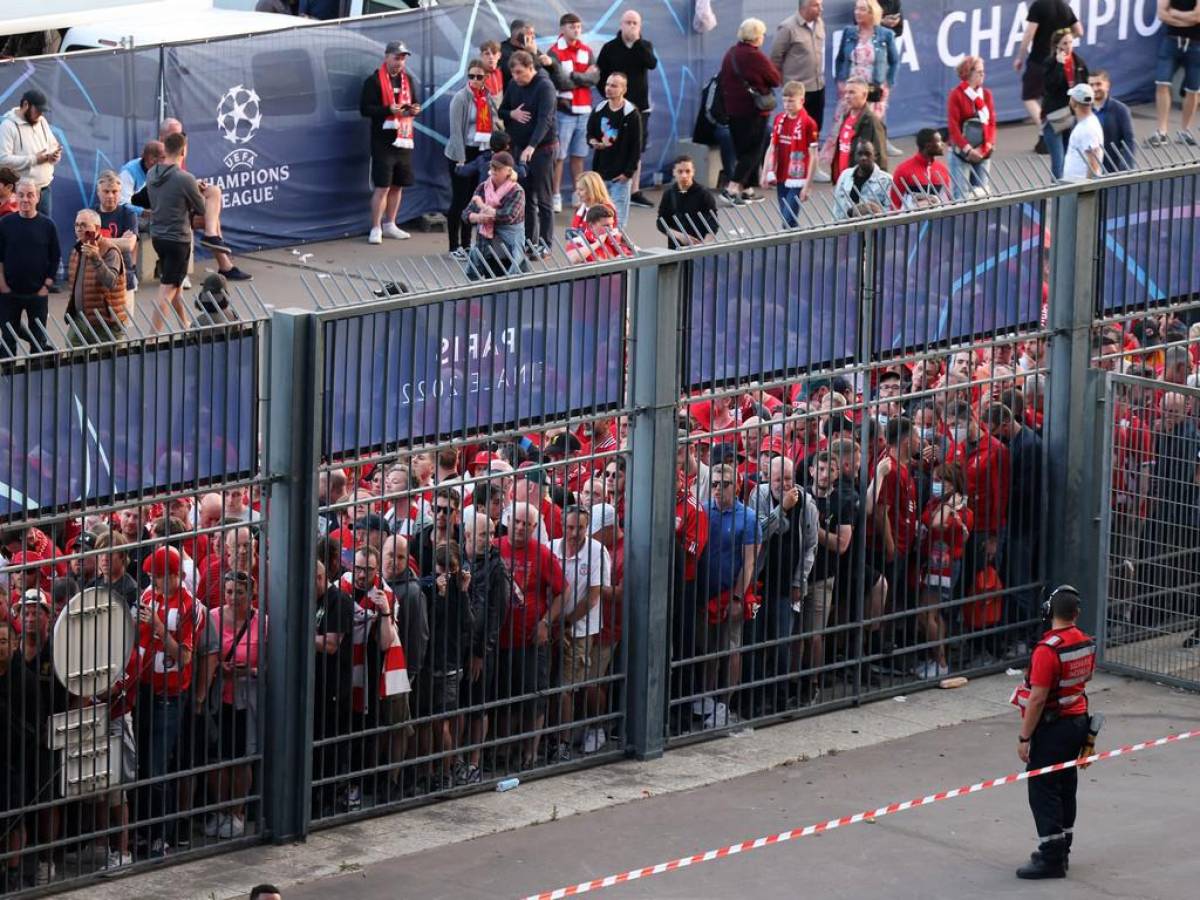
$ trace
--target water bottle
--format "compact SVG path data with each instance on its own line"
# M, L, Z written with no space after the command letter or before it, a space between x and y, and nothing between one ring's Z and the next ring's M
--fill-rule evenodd
M520 781L518 777L512 777L500 781L496 786L496 792L505 792L519 787Z

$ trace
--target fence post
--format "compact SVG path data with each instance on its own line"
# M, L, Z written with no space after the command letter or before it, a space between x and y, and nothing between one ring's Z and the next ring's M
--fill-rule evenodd
M311 797L314 665L313 641L317 491L322 366L319 321L311 311L287 309L274 312L269 328L269 401L266 413L268 476L270 480L267 571L270 625L268 632L268 675L265 701L264 812L272 838L277 842L304 837L309 827Z
M1054 200L1049 317L1051 332L1048 419L1045 429L1047 521L1047 534L1054 535L1053 552L1046 555L1045 572L1049 587L1068 582L1079 590L1084 601L1079 624L1086 632L1096 633L1100 603L1100 501L1108 495L1108 488L1097 480L1104 469L1100 454L1106 444L1102 437L1107 417L1103 374L1091 366L1093 325L1096 312L1098 238L1101 230L1099 193L1095 188L1061 196Z
M665 262L635 271L630 313L633 350L630 389L634 410L630 427L631 468L627 482L626 560L627 610L627 744L629 752L641 760L662 755L665 739L665 713L669 662L668 626L673 578L679 348L677 342L683 283L680 264Z

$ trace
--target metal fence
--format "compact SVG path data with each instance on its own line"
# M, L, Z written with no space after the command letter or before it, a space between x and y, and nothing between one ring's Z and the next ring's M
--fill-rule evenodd
M1105 349L1116 325L1138 323L1141 356L1172 362L1172 347L1150 340L1147 321L1174 336L1196 305L1196 165L780 234L760 234L583 266L556 265L506 278L407 280L399 269L325 278L308 285L322 308L251 315L191 332L28 356L1 363L6 578L17 595L20 612L21 636L0 625L0 701L27 729L6 735L5 869L13 890L54 891L87 878L256 840L300 838L312 828L627 754L650 757L679 742L1006 667L1026 654L1043 585L1067 580L1096 597L1113 578L1098 554L1108 517L1103 366L1131 349ZM134 696L130 772L63 783L64 753L47 745L46 711L99 721L95 710L12 665L56 639L98 648L96 634L62 624L96 615L62 607L78 590L60 579L95 562L103 589L124 557L142 624L135 635L149 661ZM1172 576L1169 585L1127 588L1109 605L1145 631L1194 614L1182 579L1143 530L1135 566ZM173 582L142 594L157 565L169 571L176 557L194 604L191 660L152 623L159 606L169 630ZM77 724L90 759L126 726ZM107 703L108 722L123 721L120 692L75 691ZM1143 382L1125 374L1111 382L1118 393ZM1109 633L1106 660L1130 645ZM1158 482L1185 487L1182 469Z

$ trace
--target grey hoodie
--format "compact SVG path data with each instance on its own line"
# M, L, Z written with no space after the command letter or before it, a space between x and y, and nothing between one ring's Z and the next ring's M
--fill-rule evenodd
M0 121L0 165L12 168L19 177L31 177L41 189L51 184L54 173L54 163L36 163L38 153L58 148L59 144L53 135L48 121L43 115L35 125L30 125L21 114L20 109L16 107L8 111Z
M204 201L193 175L183 170L176 163L164 162L153 166L147 174L146 186L153 215L149 225L149 230L152 238L187 243L192 242L193 234L191 220L193 215L202 215L204 211Z

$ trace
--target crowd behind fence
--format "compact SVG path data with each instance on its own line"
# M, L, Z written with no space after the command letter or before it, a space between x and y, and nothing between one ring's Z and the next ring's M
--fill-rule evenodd
M1196 172L1183 170L982 203L977 210L931 210L799 236L769 236L487 285L460 285L224 324L196 334L45 353L2 363L5 530L0 651L6 890L49 891L156 859L195 855L556 771L880 697L1019 663L1036 634L1037 604L1046 583L1071 579L1094 593L1106 582L1086 564L1090 523L1073 512L1093 506L1112 527L1109 618L1182 644L1196 618L1194 579L1154 580L1194 559L1197 347ZM1088 438L1098 394L1083 391L1104 370L1122 370L1098 434L1112 426L1112 487L1096 478L1109 443ZM34 376L57 405L30 400Z

